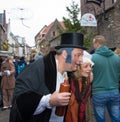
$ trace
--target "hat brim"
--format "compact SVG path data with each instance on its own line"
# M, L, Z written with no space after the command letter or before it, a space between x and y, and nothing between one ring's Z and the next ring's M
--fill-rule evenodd
M56 46L55 49L68 48L79 48L84 50L88 50L86 49L88 48L80 46L76 45L62 45L60 46Z

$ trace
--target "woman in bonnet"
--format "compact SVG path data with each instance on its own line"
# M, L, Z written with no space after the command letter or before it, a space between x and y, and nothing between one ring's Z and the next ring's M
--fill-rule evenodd
M71 90L72 94L70 100L66 113L66 115L65 122L88 122L90 118L89 113L90 115L90 103L91 87L91 83L93 79L92 68L92 67L94 64L91 60L91 56L88 52L84 51L83 56L83 60L79 68L76 72L69 74L72 76L71 83Z

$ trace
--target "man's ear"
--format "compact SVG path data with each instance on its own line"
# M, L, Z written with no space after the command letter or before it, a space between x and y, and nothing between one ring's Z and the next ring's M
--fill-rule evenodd
M67 52L68 51L64 50L62 52L62 56L65 60L67 57Z

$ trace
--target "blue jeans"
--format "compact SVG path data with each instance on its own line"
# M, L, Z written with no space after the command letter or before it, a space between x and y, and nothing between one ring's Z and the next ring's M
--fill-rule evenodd
M107 107L107 109L109 114L112 122L120 122L120 108L119 110L120 106L120 97L119 92L107 92L109 93L105 93L93 94L92 97L92 101L94 113L96 120L96 122L105 122L106 120L105 114L106 110Z

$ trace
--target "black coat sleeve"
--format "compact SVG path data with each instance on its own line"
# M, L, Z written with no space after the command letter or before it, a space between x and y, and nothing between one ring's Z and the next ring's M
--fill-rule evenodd
M19 96L16 100L17 108L19 111L19 113L22 119L26 122L30 120L33 115L33 113L38 105L41 98L41 97L42 96L37 93L30 91L31 92L26 92L20 95Z

